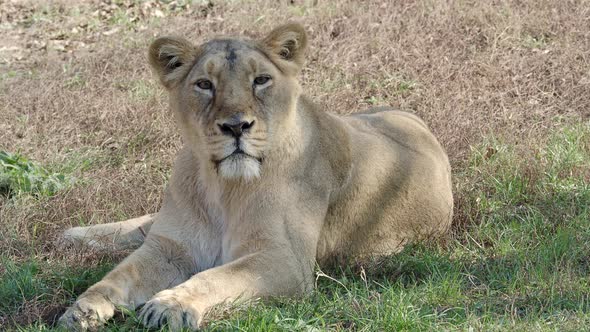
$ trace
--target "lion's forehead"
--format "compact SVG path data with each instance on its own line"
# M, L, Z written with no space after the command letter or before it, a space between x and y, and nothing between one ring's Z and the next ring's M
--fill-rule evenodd
M264 59L262 52L254 45L250 42L244 40L228 39L219 39L210 41L203 45L203 51L199 63L206 64L213 63L213 65L222 66L232 71L234 71L243 65L251 62L255 59L259 60Z
M233 80L239 77L247 77L252 74L264 72L271 75L282 70L273 61L262 47L255 42L249 40L229 39L216 39L201 45L201 51L190 76L202 75L203 74L219 79L228 78Z
M256 47L250 41L237 39L215 39L203 44L204 52L221 52L242 51L240 52L249 51L256 51Z

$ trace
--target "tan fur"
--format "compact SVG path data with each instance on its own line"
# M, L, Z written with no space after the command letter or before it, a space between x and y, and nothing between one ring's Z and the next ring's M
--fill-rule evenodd
M135 307L144 304L139 316L146 326L197 329L204 315L211 307L226 301L274 296L294 296L312 290L316 262L322 264L335 258L357 258L397 253L407 242L445 232L450 225L453 206L449 163L446 154L423 122L412 114L382 109L347 116L338 116L319 109L301 95L296 77L302 65L307 39L300 25L290 24L276 29L260 42L234 39L212 41L197 47L177 38L160 38L150 48L150 62L170 95L170 103L186 145L178 155L162 208L157 214L119 223L71 229L65 232L65 238L82 240L95 247L105 247L98 242L124 246L141 243L146 232L144 243L101 281L88 289L61 318L61 324L71 328L95 328L113 315L115 306ZM238 141L224 124L240 122L248 124ZM272 78L264 84L253 84L261 74ZM238 146L246 153L230 155ZM204 79L211 81L214 90L202 83Z

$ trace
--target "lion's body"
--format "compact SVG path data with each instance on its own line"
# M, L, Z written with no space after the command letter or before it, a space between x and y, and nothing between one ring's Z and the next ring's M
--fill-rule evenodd
M94 327L112 316L115 304L134 308L146 302L141 314L145 325L197 328L204 313L214 305L238 298L297 295L312 289L314 265L342 257L361 258L396 253L409 241L443 233L450 225L453 205L449 162L444 151L423 122L409 113L387 110L376 110L367 114L339 116L320 110L300 95L289 66L299 61L294 48L292 62L283 64L270 53L262 61L275 61L279 72L271 70L273 89L254 87L254 93L262 106L282 113L257 113L254 101L244 100L239 88L209 91L207 84L201 84L204 109L214 108L217 101L223 104L222 111L234 110L239 106L251 110L239 115L249 119L246 127L253 129L239 137L230 132L225 123L213 122L203 130L198 128L207 120L193 118L192 109L199 109L199 100L191 101L180 82L189 80L197 69L187 69L182 75L167 65L159 68L157 62L167 51L180 60L185 52L200 60L191 63L196 68L201 61L208 72L214 72L216 60L203 60L203 54L179 42L165 50L168 41L161 45L154 43L159 52L151 62L170 92L171 103L187 145L179 152L161 210L157 214L123 222L68 230L65 235L71 239L81 239L97 248L100 239L117 247L141 246L102 281L90 288L62 318L63 325L80 328ZM299 27L287 26L267 38L265 45L272 50L274 40L289 32L290 39L306 46ZM232 70L232 61L242 58L253 67L264 66L245 55L228 48L223 55L229 64L224 70ZM228 144L215 129L232 138ZM237 153L227 150L227 144L244 153ZM206 99L212 93L223 101ZM280 91L282 74L288 78ZM292 44L283 43L277 54ZM205 136L213 141L201 142ZM223 115L233 119L234 114Z
M421 238L438 235L447 230L451 220L453 202L451 190L450 169L446 155L433 136L419 119L407 113L392 111L386 111L367 115L356 115L343 118L350 138L351 158L350 178L331 204L323 228L318 249L318 258L320 262L338 256L358 258L395 253L402 249L405 243Z

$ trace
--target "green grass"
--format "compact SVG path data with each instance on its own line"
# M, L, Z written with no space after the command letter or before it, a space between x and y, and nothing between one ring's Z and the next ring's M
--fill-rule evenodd
M10 196L14 195L33 194L47 196L52 196L58 191L64 188L74 180L72 178L68 178L63 174L50 171L17 154L11 154L0 150L0 195L5 195Z
M549 37L542 35L539 36L525 35L522 42L525 47L532 49L544 49L547 45L549 42Z
M35 303L41 303L48 307L67 302L71 298L80 293L101 279L114 265L109 259L103 260L99 265L91 267L72 267L65 264L45 261L32 257L28 261L16 263L4 256L0 256L0 262L3 268L0 278L0 317L12 317L20 311L26 304ZM17 328L30 331L47 328L45 322L40 322L32 326Z
M518 145L505 144L501 139L491 138L473 149L467 166L454 174L466 221L456 226L451 237L444 243L423 243L410 246L396 256L362 267L333 268L318 274L317 290L302 299L276 299L247 306L238 306L207 326L209 331L315 331L332 330L385 331L470 330L559 331L584 331L590 320L590 174L590 125L579 125L560 130L539 144L536 150L524 150ZM6 271L0 279L1 310L8 314L14 313L24 300L44 301L43 294L63 291L65 295L60 298L64 305L100 277L113 265L109 262L93 270L62 269L59 265L36 261L33 256L30 261L17 264L4 260ZM142 329L133 313L128 313L106 328L117 331ZM21 329L28 331L52 329L46 324L42 322Z

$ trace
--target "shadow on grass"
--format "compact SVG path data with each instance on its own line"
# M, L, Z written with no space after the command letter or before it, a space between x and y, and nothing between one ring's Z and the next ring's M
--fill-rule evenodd
M74 267L58 263L31 259L22 263L16 263L5 258L1 259L4 269L0 278L0 316L9 318L3 323L13 327L31 324L36 321L52 326L64 311L69 302L91 285L100 280L113 266L112 260L104 259L89 267L78 266ZM34 316L24 316L19 313L25 309L28 313L33 312Z

